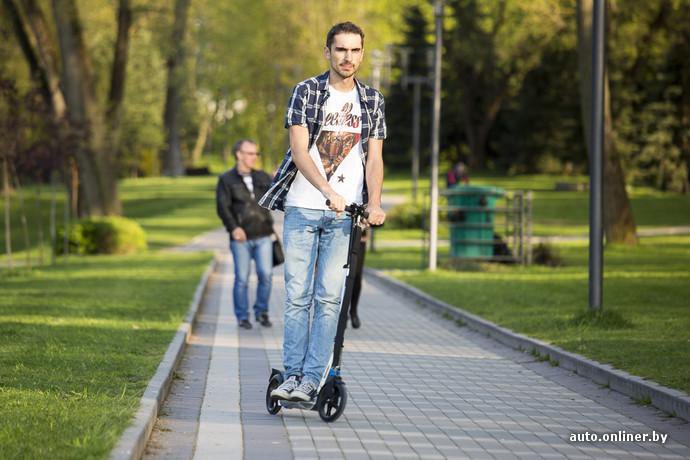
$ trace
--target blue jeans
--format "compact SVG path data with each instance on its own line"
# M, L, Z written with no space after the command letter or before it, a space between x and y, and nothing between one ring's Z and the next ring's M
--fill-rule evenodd
M272 270L273 266L272 253L272 241L270 237L263 237L242 242L231 240L230 246L234 261L234 267L235 277L233 293L234 311L238 321L248 319L248 283L251 259L254 259L258 278L256 301L254 308L255 316L267 311L272 282Z
M344 266L347 260L351 218L344 213L337 217L335 212L292 207L285 207L284 234L286 300L284 316L284 331L283 360L286 376L300 376L318 385L332 353L340 310L342 290L345 278ZM309 313L313 302L315 308L310 332Z

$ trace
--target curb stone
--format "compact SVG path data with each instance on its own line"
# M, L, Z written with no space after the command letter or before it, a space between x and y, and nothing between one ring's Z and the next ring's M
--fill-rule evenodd
M429 295L418 289L384 274L377 270L365 268L365 274L371 279L383 286L414 300L420 306L429 308L456 321L461 321L470 328L512 348L528 353L536 354L565 369L587 378L601 385L608 385L610 389L631 397L637 401L650 401L652 405L661 410L686 421L690 421L690 396L684 393L614 368L607 364L602 364L577 354L566 351L556 346L516 333L509 329L497 325L458 307L452 306Z
M134 417L131 425L126 428L109 456L109 460L133 460L141 458L156 421L160 409L169 391L174 371L183 353L200 305L211 275L216 269L218 265L218 258L214 256L201 278L194 293L188 312L184 320L180 325L154 375L148 384L140 400L139 408Z

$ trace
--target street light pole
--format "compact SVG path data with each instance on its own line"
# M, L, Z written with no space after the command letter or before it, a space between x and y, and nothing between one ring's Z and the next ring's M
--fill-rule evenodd
M420 128L421 88L425 85L433 86L433 47L427 47L427 59L428 75L409 75L409 67L410 55L413 50L409 47L396 47L401 54L402 68L403 72L401 80L402 86L407 89L411 84L413 88L412 158L413 202L417 202L419 176L420 172Z
M434 66L434 89L432 135L431 176L431 195L430 220L429 270L434 271L437 267L438 220L438 200L439 196L438 185L438 181L440 138L441 81L442 24L443 14L443 0L435 0L435 27L436 37L434 55L435 53Z
M590 227L589 238L590 242L589 259L589 311L598 311L602 310L603 272L603 152L604 132L603 113L604 109L605 23L605 0L594 0L593 8L592 53L592 101L591 132L590 195Z

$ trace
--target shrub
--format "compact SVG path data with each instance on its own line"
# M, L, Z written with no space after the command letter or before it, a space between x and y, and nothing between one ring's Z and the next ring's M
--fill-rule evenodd
M395 206L386 212L386 227L394 229L424 229L428 228L429 214L429 210L428 206L423 206L419 203L406 202ZM448 218L446 211L439 210L439 219L440 223ZM440 198L438 206L442 206L444 203Z
M400 229L417 228L422 228L423 223L422 206L417 205L408 202L408 203L399 204L390 209L387 213L386 218L386 226L390 228Z
M145 232L139 224L133 220L121 217L109 216L81 220L70 227L68 235L68 247L70 253L81 254L129 254L138 252L147 248ZM55 251L60 255L64 250L64 226L58 229Z
M540 243L533 248L533 262L538 265L544 265L554 267L563 266L564 264L563 260L558 253L553 247L549 245L544 243Z

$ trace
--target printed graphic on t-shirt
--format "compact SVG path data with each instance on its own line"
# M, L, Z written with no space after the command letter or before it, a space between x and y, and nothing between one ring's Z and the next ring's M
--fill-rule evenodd
M326 176L327 180L329 180L342 162L359 142L361 137L361 116L353 113L353 103L347 102L342 107L339 112L333 112L327 113L324 119L324 126L316 142L316 146L318 150ZM349 132L344 130L355 130L360 132Z
M364 186L364 165L362 157L362 113L360 101L356 87L347 92L338 91L333 88L329 88L330 95L323 107L323 116L320 132L316 140L309 148L309 155L320 174L324 177L335 192L343 197L347 203L361 203ZM325 199L321 192L298 171L285 198L285 205L309 209L329 210Z

